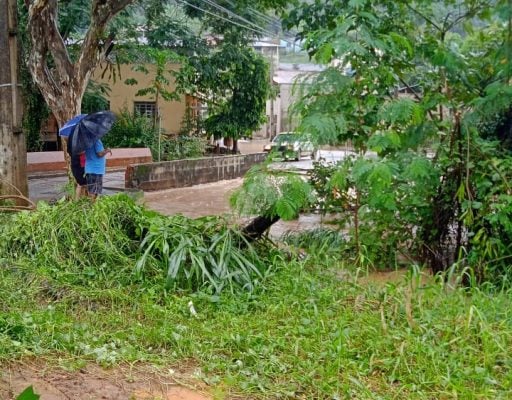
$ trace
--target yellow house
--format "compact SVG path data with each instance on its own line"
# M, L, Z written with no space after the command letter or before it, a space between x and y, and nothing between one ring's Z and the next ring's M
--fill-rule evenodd
M97 83L106 84L110 88L107 98L109 102L109 109L115 113L119 113L126 108L131 113L136 113L152 118L157 114L160 118L160 126L166 134L177 134L180 130L182 121L185 115L187 106L191 108L191 115L197 115L200 111L200 105L195 97L182 95L175 101L167 101L162 98L156 100L154 95L135 96L139 90L150 87L156 73L156 65L146 64L144 66L148 73L133 70L133 64L121 64L116 70L116 80L108 72L104 74L104 67L99 67L90 78ZM45 150L60 150L60 144L58 140L58 126L54 116L50 115L41 128L40 136ZM171 75L167 72L166 77L171 82L166 89L169 93L175 90L175 85ZM180 64L169 64L168 70L178 71ZM124 82L128 79L133 79L138 82L134 85L129 85Z
M110 89L108 96L110 110L116 113L126 109L132 113L136 113L153 118L156 113L160 118L161 128L168 134L177 134L180 130L182 121L185 114L187 105L195 109L193 98L182 95L178 101L167 101L160 97L157 101L155 94L151 94L140 96L135 95L138 91L152 86L152 82L156 74L156 66L151 64L145 64L144 66L148 73L133 70L133 64L122 64L116 73L121 75L114 80L108 73L104 74L97 70L92 77L95 82L100 83L107 84ZM168 72L165 77L170 80L170 84L165 89L168 91L175 91L175 85L173 80ZM169 64L168 70L176 71L180 68L180 64ZM134 79L137 83L133 85L129 85L124 82L128 79Z

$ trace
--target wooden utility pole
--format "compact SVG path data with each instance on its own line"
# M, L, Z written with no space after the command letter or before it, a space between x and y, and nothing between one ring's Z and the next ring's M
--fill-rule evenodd
M28 196L26 140L22 130L22 116L21 87L18 79L19 73L19 56L17 18L17 0L0 0L0 194L15 194L16 192L11 185L17 188L23 195Z

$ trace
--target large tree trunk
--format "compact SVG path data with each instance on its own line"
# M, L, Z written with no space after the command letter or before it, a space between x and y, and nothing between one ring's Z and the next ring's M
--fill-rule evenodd
M17 5L16 0L0 0L0 131L0 194L17 194L16 187L24 196L28 196L28 188L26 172L26 143L22 128L22 108L20 88L18 80L19 74L17 32Z

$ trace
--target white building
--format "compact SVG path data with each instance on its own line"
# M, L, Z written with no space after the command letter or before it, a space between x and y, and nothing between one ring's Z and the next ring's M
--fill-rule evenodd
M298 86L308 81L310 77L314 76L324 69L323 66L315 64L293 64L279 63L277 68L273 72L272 83L276 90L277 94L275 98L267 101L267 122L258 131L253 134L253 138L273 138L277 133L281 132L292 131L297 125L297 121L293 120L290 112L290 108L297 99Z

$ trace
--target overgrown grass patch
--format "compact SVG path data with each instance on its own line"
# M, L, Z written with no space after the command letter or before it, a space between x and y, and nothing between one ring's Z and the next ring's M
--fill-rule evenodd
M434 279L420 280L417 268L404 275L403 281L385 284L358 279L358 273L318 246L304 261L293 260L273 250L261 258L273 268L253 289L216 292L211 288L197 291L168 289L159 263L166 258L157 252L153 255L158 279L127 277L118 283L119 273L99 272L84 278L79 272L87 263L56 268L36 253L29 257L14 260L7 254L0 263L0 362L28 356L41 357L50 362L79 366L91 362L106 366L127 362L147 362L167 368L192 363L200 368L199 376L218 393L241 395L245 398L348 398L403 398L420 399L443 398L506 398L512 389L512 314L509 291L500 290L459 289ZM133 274L137 256L127 253L115 264L115 270Z
M0 358L5 360L29 354L111 365L127 361L179 366L180 362L194 360L201 368L203 379L214 387L221 387L229 392L264 398L451 398L505 398L512 388L511 374L512 318L510 307L510 293L503 292L491 294L475 290L447 289L439 282L421 288L410 281L383 286L360 285L352 274L342 281L320 268L293 262L287 264L262 288L251 294L238 295L227 293L216 296L207 294L177 295L140 286L131 288L129 294L122 288L91 289L72 286L63 298L45 303L26 300L31 297L40 298L41 287L35 282L24 286L8 269L2 269L3 288L19 286L18 297L9 297L10 307L2 311L0 321ZM188 307L191 300L198 315L192 315Z
M222 217L208 217L192 219L180 215L165 217L136 204L129 197L120 195L112 197L104 197L93 203L86 200L79 202L61 202L52 207L41 202L37 211L30 213L21 213L11 218L8 223L0 227L0 233L5 239L0 244L0 252L13 261L31 265L31 269L40 269L40 273L48 275L49 281L86 286L104 287L128 286L149 281L165 285L167 289L193 291L200 289L219 293L224 290L253 290L270 272L272 264L266 261L273 251L269 244L263 241L254 246L248 243L238 228L229 225Z

